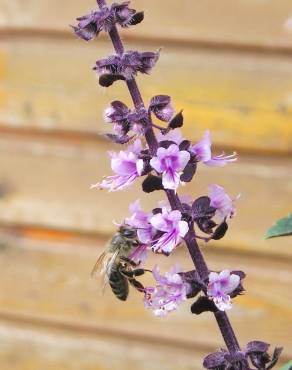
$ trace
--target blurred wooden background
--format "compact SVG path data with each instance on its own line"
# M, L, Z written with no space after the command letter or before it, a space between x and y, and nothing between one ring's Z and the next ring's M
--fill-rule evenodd
M110 144L100 137L107 129L102 120L102 110L111 101L118 98L131 103L124 85L119 84L106 91L98 87L91 68L97 58L105 56L112 49L105 36L89 44L76 39L67 27L79 15L86 14L95 4L94 0L41 0L0 0L0 331L0 370L125 370L192 370L201 369L202 356L223 344L212 316L191 317L188 301L181 310L164 319L157 319L143 309L140 296L133 292L127 303L118 303L108 291L104 296L99 294L99 282L89 278L92 266L114 228L112 220L121 221L127 214L128 203L140 197L149 209L159 199L160 193L151 198L141 195L139 184L121 195L89 190L89 186L110 172L106 151ZM285 346L283 361L292 358L292 311L291 307L292 257L292 240L288 238L263 241L263 234L275 220L288 214L292 208L292 73L292 33L285 30L284 23L292 14L292 0L184 0L177 2L147 0L135 0L132 5L138 9L146 9L145 23L122 33L129 49L151 50L163 47L160 60L152 75L140 77L139 82L146 101L155 94L171 94L178 109L184 108L186 120L185 134L198 141L207 127L212 131L217 150L237 150L241 158L238 163L219 170L200 167L200 177L184 190L195 196L204 194L207 184L216 182L226 187L231 194L243 194L238 203L238 216L232 221L228 237L204 251L212 269L243 269L249 274L246 283L247 295L237 299L230 317L242 344L254 338ZM165 269L178 258L185 268L191 267L185 252L181 247L173 257L158 260Z

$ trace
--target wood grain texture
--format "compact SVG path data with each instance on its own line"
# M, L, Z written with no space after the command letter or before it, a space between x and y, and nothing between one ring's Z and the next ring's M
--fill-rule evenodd
M103 35L98 42L87 44L75 39L67 25L94 6L95 1L1 0L0 5L0 349L0 370L200 370L203 356L222 346L223 342L211 313L194 318L189 311L190 302L184 302L182 308L165 319L157 319L143 307L141 295L133 291L126 303L118 302L108 290L101 296L99 279L89 279L90 271L98 255L103 251L108 237L115 229L112 221L121 221L127 216L129 203L140 197L144 207L151 209L165 196L158 192L151 197L141 194L140 181L126 192L113 194L89 189L90 185L111 172L106 152L112 145L99 137L108 130L102 119L102 111L111 100L120 99L130 104L129 94L120 82L106 92L98 87L94 74L89 70L96 60L113 51ZM237 216L230 223L230 229L226 238L207 247L201 245L211 270L240 269L248 273L245 285L248 294L237 298L230 316L241 344L257 339L285 346L282 362L292 358L291 265L292 261L291 238L263 241L264 232L278 219L291 212L292 186L292 165L289 157L292 152L292 85L291 68L292 34L285 30L284 23L292 13L292 0L184 0L177 2L146 0L133 0L133 7L146 10L145 22L134 29L121 31L130 49L154 50L163 45L161 57L151 77L138 77L146 103L155 94L172 94L177 110L184 108L186 136L198 141L207 127L211 130L216 146L240 151L240 161L223 169L199 168L199 179L179 191L196 197L206 194L207 185L214 182L223 185L232 196L242 193L237 203ZM193 268L183 245L169 258L150 255L149 268L158 263L164 271L178 261L186 270ZM150 275L144 278L145 285L151 284Z
M291 122L292 112L291 93L292 89L291 62L289 57L265 56L254 54L167 48L163 53L151 77L140 76L139 80L146 103L155 94L171 94L177 111L184 108L185 116L185 134L194 139L199 139L207 127L211 130L216 144L246 151L262 151L278 153L292 153L292 127ZM113 100L118 98L131 105L129 95L123 83L118 83L112 88L105 91L98 87L94 73L90 69L96 59L104 56L111 52L110 45L102 42L88 45L76 40L42 41L24 39L0 43L0 121L2 125L17 128L35 128L45 130L64 130L94 134L103 133L108 129L102 118L103 109ZM148 44L143 46L143 50L153 50L154 45ZM130 49L140 47L134 44L128 44Z
M285 30L284 24L288 17L292 15L292 6L290 0L272 0L268 1L262 0L223 0L219 2L215 0L185 0L170 3L166 0L137 0L131 2L135 8L147 11L144 24L124 33L140 37L158 39L163 38L172 40L193 42L197 40L214 43L227 43L241 45L257 45L263 47L292 47L292 39L291 34ZM4 29L15 29L56 30L69 32L68 25L73 23L77 16L85 14L95 7L95 0L75 1L63 0L61 5L57 0L47 1L28 0L24 2L20 0L2 0L0 6L0 26Z
M189 301L182 304L179 310L163 319L155 318L151 312L144 309L141 295L132 291L126 303L118 302L107 289L104 295L100 294L100 280L90 280L89 274L97 256L105 246L82 243L78 245L63 243L51 243L8 237L2 234L3 245L0 256L1 277L0 282L0 319L18 323L31 323L37 327L56 328L102 338L111 337L113 343L119 338L125 341L140 342L141 356L146 356L144 351L149 343L155 348L161 344L170 350L175 348L206 353L222 345L222 340L212 314L207 314L195 317L189 313ZM278 262L272 259L256 259L234 256L210 249L206 254L210 268L215 269L229 268L242 269L248 274L245 284L247 294L237 299L230 314L232 322L242 345L252 339L263 339L271 343L285 346L284 360L292 355L291 326L291 308L289 303L291 299L291 264L284 261ZM168 258L150 255L149 267L158 262L163 272L177 260L186 269L190 268L190 260L185 249L181 247L175 254ZM149 276L143 278L146 285L151 284L151 280ZM184 364L181 369L189 369ZM164 366L170 366L167 361ZM153 363L157 360L151 359Z
M164 199L164 195L157 191L150 197L141 192L140 181L125 192L108 193L104 191L88 189L91 184L101 180L102 176L111 174L108 156L106 152L111 144L100 141L90 145L85 142L75 143L65 142L61 140L43 140L1 135L0 144L0 181L6 186L7 191L0 201L0 219L1 223L36 225L62 230L71 230L86 233L104 234L108 235L114 231L113 220L120 222L128 215L128 205L140 197L147 210L156 206L159 200ZM236 250L284 256L292 256L291 246L288 237L277 240L264 241L263 237L266 231L275 221L291 211L292 176L290 159L279 159L242 157L238 163L230 165L222 169L208 168L200 165L198 173L199 179L181 189L179 193L186 193L195 198L206 194L208 184L217 183L225 187L228 193L234 197L241 192L241 199L237 201L238 214L230 223L230 230L224 241L214 244Z
M185 350L178 348L170 348L162 344L157 343L153 344L127 338L95 334L95 335L62 330L46 329L28 325L10 324L0 321L0 333L1 343L0 356L1 370L124 370L128 369L147 370L201 370L201 360L205 354L199 349Z

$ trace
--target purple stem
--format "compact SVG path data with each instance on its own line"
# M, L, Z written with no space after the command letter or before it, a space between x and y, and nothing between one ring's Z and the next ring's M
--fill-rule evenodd
M202 253L198 245L194 231L191 228L185 238L185 241L193 262L199 275L202 280L206 280L209 274L209 270L205 261ZM233 353L240 350L240 347L230 322L226 313L221 311L214 312L214 314L224 340L229 352ZM137 85L136 80L133 78L127 81L127 85L135 107L137 109L145 106L139 89ZM149 124L148 129L145 134L146 141L152 154L155 154L158 147L158 143L152 127L151 117L149 117ZM109 33L111 39L114 47L117 54L121 55L124 51L124 47L116 27L115 25ZM173 210L182 210L182 205L176 193L172 190L166 190L166 195ZM105 0L96 0L100 8L106 5Z

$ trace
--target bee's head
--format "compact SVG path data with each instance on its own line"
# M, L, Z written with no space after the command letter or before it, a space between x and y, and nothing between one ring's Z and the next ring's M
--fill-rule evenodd
M126 225L122 225L121 227L120 225L119 232L123 237L128 238L135 238L136 236L136 230Z

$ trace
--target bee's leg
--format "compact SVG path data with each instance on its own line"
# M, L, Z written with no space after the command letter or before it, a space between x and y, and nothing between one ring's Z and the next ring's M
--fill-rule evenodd
M130 259L126 257L121 256L120 259L125 262L129 264L133 267L137 267L139 265Z
M134 288L140 292L144 292L145 288L144 287L140 282L135 279L135 277L142 276L145 272L145 270L144 269L126 270L125 268L121 268L120 271L121 274L127 278L129 282Z
M140 292L144 292L145 290L144 286L138 281L137 280L133 278L129 278L128 280L131 285L137 290Z
M128 278L130 279L131 278L142 276L145 272L145 270L144 269L140 269L130 270L120 269L120 272Z

